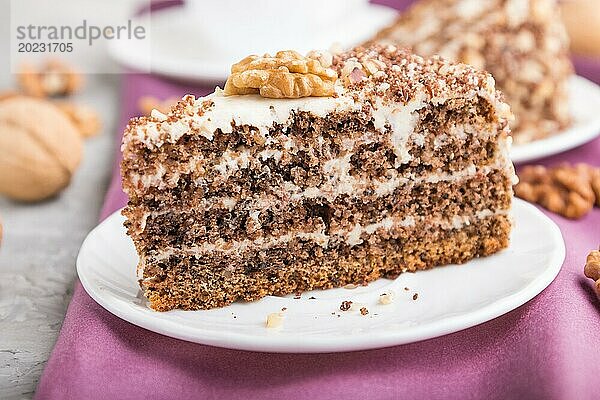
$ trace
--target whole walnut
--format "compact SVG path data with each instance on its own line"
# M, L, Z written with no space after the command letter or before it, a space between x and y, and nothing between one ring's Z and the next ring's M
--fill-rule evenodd
M0 101L0 193L15 200L26 201L36 201L48 198L58 193L67 186L80 162L82 154L82 140L77 129L68 117L53 104L45 100L22 96L13 96Z

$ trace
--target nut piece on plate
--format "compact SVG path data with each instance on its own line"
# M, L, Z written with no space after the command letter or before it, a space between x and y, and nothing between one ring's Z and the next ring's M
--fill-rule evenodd
M585 276L595 281L595 288L596 292L600 297L600 250L594 250L589 253L587 257L585 266L584 271Z
M274 57L267 54L262 56L250 55L232 66L230 75L224 87L224 95L259 94L263 97L272 98L296 98L314 96L332 96L334 92L334 84L337 79L337 72L330 68L332 57L324 52L312 52L306 57L292 50L277 52Z
M21 96L15 96L0 101L0 193L16 200L25 201L36 201L51 197L67 186L81 159L82 153L82 140L77 129L66 115L53 104L45 100Z
M515 195L529 202L536 203L549 210L571 219L578 219L585 215L596 205L600 205L600 169L589 165L583 164L572 165L564 163L551 168L547 168L540 165L523 167L518 173L519 182L515 187Z
M141 112L145 115L150 115L154 108L164 114L168 114L172 107L179 102L182 98L174 97L169 97L163 100L159 100L158 98L151 96L142 96L138 101L138 107Z
M385 293L383 293L381 294L378 300L379 304L386 305L392 304L394 300L394 296L393 292L389 291Z
M101 128L101 122L99 117L95 110L90 107L84 105L67 102L58 102L56 104L69 118L77 128L79 131L81 136L87 138L97 135Z
M79 90L83 84L83 80L80 74L67 65L58 60L49 60L39 68L26 64L21 67L20 71L17 75L19 84L25 94L37 97L41 97L64 96L69 95Z
M275 312L277 313L272 313L267 316L266 323L266 327L272 329L280 328L282 326L284 317L284 313L282 312Z

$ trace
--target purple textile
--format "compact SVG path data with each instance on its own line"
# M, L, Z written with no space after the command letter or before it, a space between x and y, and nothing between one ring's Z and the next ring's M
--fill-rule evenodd
M560 227L566 242L566 260L558 277L545 291L523 306L505 315L475 327L442 337L412 344L376 350L331 354L276 354L229 350L185 342L150 332L115 317L93 301L78 282L59 337L35 394L37 399L340 399L591 399L600 397L597 380L600 375L600 307L589 281L582 274L585 256L600 243L600 209L595 209L582 220L572 221L547 213ZM213 88L188 87L155 77L132 74L123 77L121 127L132 116L137 114L136 103L140 96L150 94L160 97L190 93L203 96ZM561 161L582 162L600 165L600 138L577 149L542 161L548 165ZM126 200L115 163L114 178L106 197L101 219L123 206ZM593 78L600 80L600 71L596 66Z

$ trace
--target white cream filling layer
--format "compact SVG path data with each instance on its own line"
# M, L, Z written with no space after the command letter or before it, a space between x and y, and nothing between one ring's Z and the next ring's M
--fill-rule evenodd
M326 235L322 230L311 232L295 232L273 237L263 237L253 240L246 239L241 241L227 242L223 240L213 243L205 243L180 249L168 248L160 252L160 254L152 257L153 261L163 260L175 254L183 254L191 256L217 251L224 254L242 254L248 250L259 251L296 239L312 240L322 247L327 248L330 240L339 238L351 246L359 245L363 241L361 237L364 233L371 235L380 230L388 230L401 227L403 228L412 227L424 221L427 217L407 216L400 220L396 218L385 218L378 222L363 226L356 224L351 231L343 230L333 231ZM462 228L478 220L493 216L507 215L510 210L498 210L494 211L487 209L478 212L474 216L455 216L449 220L440 218L436 218L427 222L427 226L440 227L445 230Z
M353 152L346 152L343 156L325 161L322 167L322 173L326 181L318 187L309 188L304 190L290 182L286 183L284 188L290 193L293 199L322 197L332 200L342 194L357 194L372 186L378 196L384 196L394 191L397 187L410 181L422 182L421 178L413 175L401 175L394 169L388 170L387 179L383 180L366 181L355 177L350 174L352 167L350 163ZM134 186L153 187L163 189L176 186L181 174L188 174L195 170L201 160L197 158L191 158L187 163L180 166L179 172L169 172L162 164L158 164L156 171L152 174L133 174L131 178ZM214 168L225 178L239 170L247 168L253 163L249 151L242 149L238 151L228 150L224 152L219 163ZM505 164L514 181L514 170L508 157L512 137L500 138L498 144L500 151L495 163L489 167L484 167L480 170L486 174L490 169L499 169ZM449 174L441 172L430 174L427 182L450 181L474 175L477 171L475 165L471 165L461 171ZM273 157L278 163L282 156L282 152L275 150L264 150L258 154L257 163ZM368 134L360 139L352 141L351 148L363 143L369 143L372 139ZM200 177L195 183L201 184L205 181Z
M473 164L459 171L449 173L443 172L420 176L412 175L401 176L394 170L395 176L385 181L373 181L374 192L380 197L391 194L399 187L408 183L418 185L423 183L454 182L471 178L478 174L486 175L496 170L503 171L510 177L515 177L513 165L507 165L502 159L496 163L478 168ZM287 198L293 201L323 197L327 197L323 190L316 188L303 189L291 183L286 183L282 190ZM202 199L198 206L187 210L192 211L196 209L209 209L215 206L220 207L221 205L232 211L237 203L237 199L226 197L224 198L216 198ZM248 207L259 211L269 209L277 199L272 195L261 195L260 197L252 199ZM154 217L170 213L172 209L143 213L142 222L137 233L143 232L147 218ZM348 194L354 197L361 196L367 188L363 185L362 189L357 186L346 187L344 192L338 190L335 194Z
M398 165L410 160L406 145L416 122L416 111L426 106L426 96L422 93L407 104L395 103L385 103L378 97L374 105L361 100L356 101L352 95L361 97L362 93L348 94L342 85L336 87L337 97L310 97L295 99L274 99L264 98L258 95L224 96L221 90L203 98L196 99L193 106L176 121L162 118L135 127L124 139L125 143L135 140L142 143L152 150L166 143L174 143L183 135L196 132L211 141L219 130L224 133L232 133L234 126L246 125L257 130L267 143L270 139L269 130L276 125L281 126L284 133L292 122L294 113L307 112L317 117L325 117L333 113L361 111L365 105L370 112L376 128L382 134L391 129L391 139L394 150L398 157ZM200 115L197 114L205 101L213 102L212 107Z
M293 112L308 112L320 118L334 112L348 112L361 110L362 106L361 102L355 102L352 96L344 95L345 91L342 87L337 86L337 97L307 97L296 99L276 99L264 98L258 95L225 96L221 90L217 88L215 92L205 97L196 99L192 108L176 122L166 120L150 121L143 125L138 126L125 140L138 140L150 148L159 147L166 143L174 143L184 134L195 131L210 140L214 139L215 133L219 130L225 133L231 133L234 126L240 126L247 125L255 128L266 138L270 129L275 125L282 125L284 129L288 126ZM199 116L198 112L206 101L213 102L212 107Z
M317 188L304 189L289 182L282 188L282 197L295 201L306 199L324 198L333 201L339 194L348 194L354 197L361 196L366 189L373 190L378 197L390 195L399 187L409 183L417 185L422 183L455 182L473 177L478 174L486 175L496 170L503 171L510 176L514 185L516 176L512 164L508 165L503 161L499 161L493 164L478 168L472 164L466 168L452 173L442 172L422 176L410 175L401 176L394 170L392 177L384 181L371 181L372 189L363 184L358 186L354 180L352 185L348 183L352 177L347 177L344 183L336 187L336 190L327 191ZM231 211L237 205L237 199L226 197L227 198L203 199L197 208L206 209L222 205ZM255 199L247 206L257 210L264 210L270 208L276 200L273 196L263 195ZM138 234L144 231L146 218L159 216L170 212L173 210L164 210L144 213L141 225L138 229Z
M402 107L388 107L383 104L381 98L377 98L375 104L375 109L373 116L374 127L381 132L385 132L388 127L391 133L390 139L394 153L397 157L395 162L397 167L411 160L411 156L407 148L407 143L409 142L409 138L413 132L419 115L415 112L426 106L424 93L420 93L422 94ZM424 144L424 138L417 138L416 143Z
M496 107L498 117L507 118L510 114L507 106L497 99L495 92L495 82L491 75L482 83L476 75L469 75L468 83L480 88L467 91L448 92L443 96L431 97L424 84L414 89L413 99L406 104L389 100L385 101L378 97L372 101L372 89L367 86L364 90L346 89L340 79L336 83L334 97L307 97L295 99L278 99L264 98L258 95L246 95L226 96L218 86L213 94L193 100L175 121L162 113L152 112L153 118L133 127L124 138L124 146L133 141L137 141L152 149L159 147L166 143L174 143L184 135L195 132L212 141L219 130L225 133L231 133L234 126L246 125L255 128L264 136L268 136L268 130L276 124L287 127L294 112L308 112L315 116L324 117L335 112L362 111L364 105L372 114L373 120L379 131L389 126L393 132L393 139L400 164L408 157L404 144L414 124L414 112L428 104L439 105L457 96L468 98L479 96L486 99ZM455 66L445 65L440 68L440 74L451 74ZM380 89L387 90L391 86L387 82L380 85ZM443 86L447 84L442 78L438 83ZM205 108L206 101L212 103L211 107Z

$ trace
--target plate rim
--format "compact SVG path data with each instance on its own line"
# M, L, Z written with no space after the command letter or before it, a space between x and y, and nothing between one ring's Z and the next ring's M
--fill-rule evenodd
M408 327L401 331L369 331L370 340L366 343L363 335L348 336L334 344L325 337L311 337L311 341L298 341L303 335L267 336L257 336L236 332L222 332L220 337L211 336L211 332L198 335L198 330L193 334L191 329L182 329L182 324L162 319L158 324L144 313L135 311L130 312L118 302L112 303L103 297L91 281L93 277L88 275L83 264L82 255L98 231L118 218L122 218L120 209L108 216L87 235L81 246L76 263L78 277L87 294L103 308L112 314L124 320L147 330L170 337L196 343L230 349L263 352L286 353L322 353L356 351L382 348L417 342L461 331L481 324L503 315L521 306L531 300L549 286L561 270L565 258L566 248L560 229L553 221L536 207L520 199L515 199L513 206L522 207L533 216L546 223L551 238L558 244L543 273L537 276L526 286L517 292L494 301L476 310L465 314L442 318L414 327Z
M181 58L172 60L168 59L161 60L158 66L154 65L150 66L150 73L155 74L179 81L184 81L192 83L217 84L224 82L229 75L230 64L224 64L211 62L191 63L186 63ZM143 63L137 58L130 55L127 47L123 47L121 41L112 41L108 47L109 56L123 66L137 70L147 70ZM393 22L394 18L398 16L398 10L381 4L367 3L362 10L357 10L356 16L369 12L374 15L378 14L382 15L387 14L385 18L381 17L382 22L378 28L382 28ZM160 18L169 13L174 13L185 14L183 7L168 7L153 15L152 18ZM182 71L182 61L186 66Z

